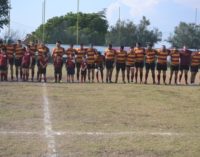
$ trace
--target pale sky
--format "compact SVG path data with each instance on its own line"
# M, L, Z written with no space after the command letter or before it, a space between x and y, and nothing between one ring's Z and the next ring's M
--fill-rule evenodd
M134 23L138 23L142 16L146 16L151 22L151 28L158 28L163 34L163 42L159 43L162 44L174 30L174 27L178 25L180 21L189 22L195 22L195 9L198 9L197 23L200 24L200 0L80 0L80 11L87 13L93 12L97 12L103 9L103 8L107 8L107 18L110 25L114 25L119 17L119 6L121 11L121 19L134 21ZM26 36L24 35L33 31L41 24L42 20L42 4L43 0L11 0L12 9L11 12L11 29L15 31L19 31L21 36ZM76 12L77 8L77 0L46 0L46 19L67 14L69 12ZM0 32L1 36L6 29L6 28Z

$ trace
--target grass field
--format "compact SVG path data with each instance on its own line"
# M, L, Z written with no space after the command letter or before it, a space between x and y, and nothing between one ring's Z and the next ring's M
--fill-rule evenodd
M58 84L50 83L45 84L41 83L5 82L7 83L0 83L0 157L191 157L200 157L200 108L199 104L200 100L200 86L177 86L124 84L77 84L79 83L72 84L62 83ZM49 71L49 80L52 80L52 71Z

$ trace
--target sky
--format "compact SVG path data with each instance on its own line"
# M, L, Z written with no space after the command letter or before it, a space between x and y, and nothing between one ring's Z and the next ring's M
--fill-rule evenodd
M200 24L200 0L79 0L80 2L79 8L81 12L87 13L96 12L100 11L105 8L107 9L107 18L110 25L114 25L119 18L119 7L120 9L120 16L121 20L130 20L137 24L138 24L142 17L142 16L146 16L150 20L151 24L150 28L158 28L163 34L163 40L158 44L166 44L166 40L169 36L173 32L175 27L182 21L189 23L195 23L195 13L196 7L198 10L197 19L196 23ZM11 28L13 31L17 31L20 36L23 37L28 33L30 33L36 29L42 22L42 4L43 0L11 0ZM69 12L77 12L77 0L46 0L46 20L53 17L67 14ZM0 32L0 36L4 35L7 28L5 28Z

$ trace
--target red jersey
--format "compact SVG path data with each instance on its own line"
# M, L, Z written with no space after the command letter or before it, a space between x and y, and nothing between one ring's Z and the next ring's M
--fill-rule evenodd
M6 54L4 54L0 53L0 66L7 66L7 60L8 58Z
M73 58L69 58L68 60L67 58L66 65L69 69L70 68L75 68L75 60Z
M82 61L81 66L81 71L85 71L87 69L87 65L86 61Z
M182 50L180 54L180 65L188 65L189 66L191 62L191 56L192 52L188 50Z
M56 68L60 68L62 65L62 58L57 56L57 57L54 58L54 67Z
M22 61L22 65L27 66L29 66L31 61L31 52L26 52L23 56Z
M41 56L39 60L40 66L42 66L42 68L45 68L47 66L48 62L48 57L45 57Z

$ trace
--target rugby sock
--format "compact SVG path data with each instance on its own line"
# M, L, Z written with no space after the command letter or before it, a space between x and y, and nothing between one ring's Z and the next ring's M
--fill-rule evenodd
M163 80L166 85L166 75L163 75Z
M62 74L59 74L59 82L60 82L62 78Z
M158 73L157 77L158 81L158 84L160 84L160 75Z
M188 76L189 75L185 74L185 83L188 84Z

